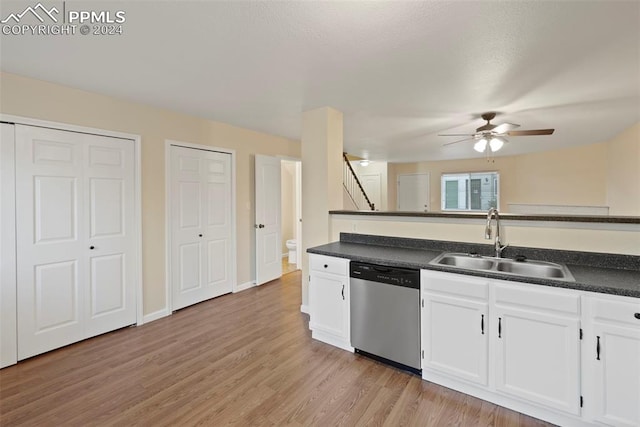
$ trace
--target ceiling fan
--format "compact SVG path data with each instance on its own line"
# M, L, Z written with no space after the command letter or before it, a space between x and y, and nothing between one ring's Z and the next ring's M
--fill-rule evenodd
M476 141L474 145L474 149L479 152L495 152L502 148L503 144L508 141L504 137L548 135L552 135L555 129L519 130L514 130L521 125L509 123L503 123L499 125L495 125L490 123L496 116L496 112L488 112L481 115L481 118L487 122L486 124L477 128L475 133L471 134L440 134L437 136L464 136L466 138L444 144L446 146L458 143L472 140Z

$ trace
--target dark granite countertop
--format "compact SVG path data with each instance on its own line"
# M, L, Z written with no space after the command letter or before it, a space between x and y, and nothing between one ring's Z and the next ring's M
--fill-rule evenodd
M626 224L640 224L640 216L615 216L585 215L519 214L501 213L499 218L503 221L542 221L565 222L595 223ZM486 219L486 213L448 212L419 212L397 211L374 211L360 210L356 211L348 210L333 210L328 213L332 215L354 215L388 217L405 217L428 218L445 218L468 219Z
M367 262L389 266L433 270L498 279L556 287L640 298L640 257L635 256L526 248L510 248L505 257L526 254L528 258L562 263L567 266L575 278L575 282L511 275L495 272L468 270L445 266L428 264L443 252L475 252L485 255L490 255L491 246L465 243L399 238L341 233L341 241L310 248L306 252L349 259L353 261Z

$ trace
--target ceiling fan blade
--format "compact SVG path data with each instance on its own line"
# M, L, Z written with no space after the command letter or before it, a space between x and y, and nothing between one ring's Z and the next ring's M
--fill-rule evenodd
M438 134L438 136L464 136L471 137L475 135L473 134Z
M470 140L474 140L475 138L472 136L459 140L443 144L443 146L446 146L462 142Z
M514 129L521 126L521 125L509 123L504 123L495 127L492 131L498 134L500 134L505 133Z
M537 130L527 130L511 131L507 132L508 137L509 136L528 136L545 135L549 135L553 134L554 130L555 129L539 129Z

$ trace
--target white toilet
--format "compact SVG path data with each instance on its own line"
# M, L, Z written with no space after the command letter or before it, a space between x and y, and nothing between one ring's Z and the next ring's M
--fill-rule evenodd
M297 262L297 247L296 240L291 239L293 240L287 240L286 242L286 246L289 252L288 253L288 263L291 264L296 264Z

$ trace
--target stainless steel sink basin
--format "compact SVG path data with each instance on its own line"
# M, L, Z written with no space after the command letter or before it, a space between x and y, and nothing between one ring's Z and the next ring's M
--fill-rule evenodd
M487 258L477 257L473 257L466 254L444 254L446 255L439 260L438 264L443 265L447 265L467 269L472 269L487 270L493 268L496 262Z
M504 261L497 264L497 271L525 276L546 278L559 279L564 279L569 274L565 267L556 264L536 262L526 262Z
M548 262L528 260L524 261L517 261L510 259L487 257L461 253L444 253L430 262L433 265L440 265L469 270L494 272L506 274L538 278L543 278L568 281L575 281L572 275L565 265Z

